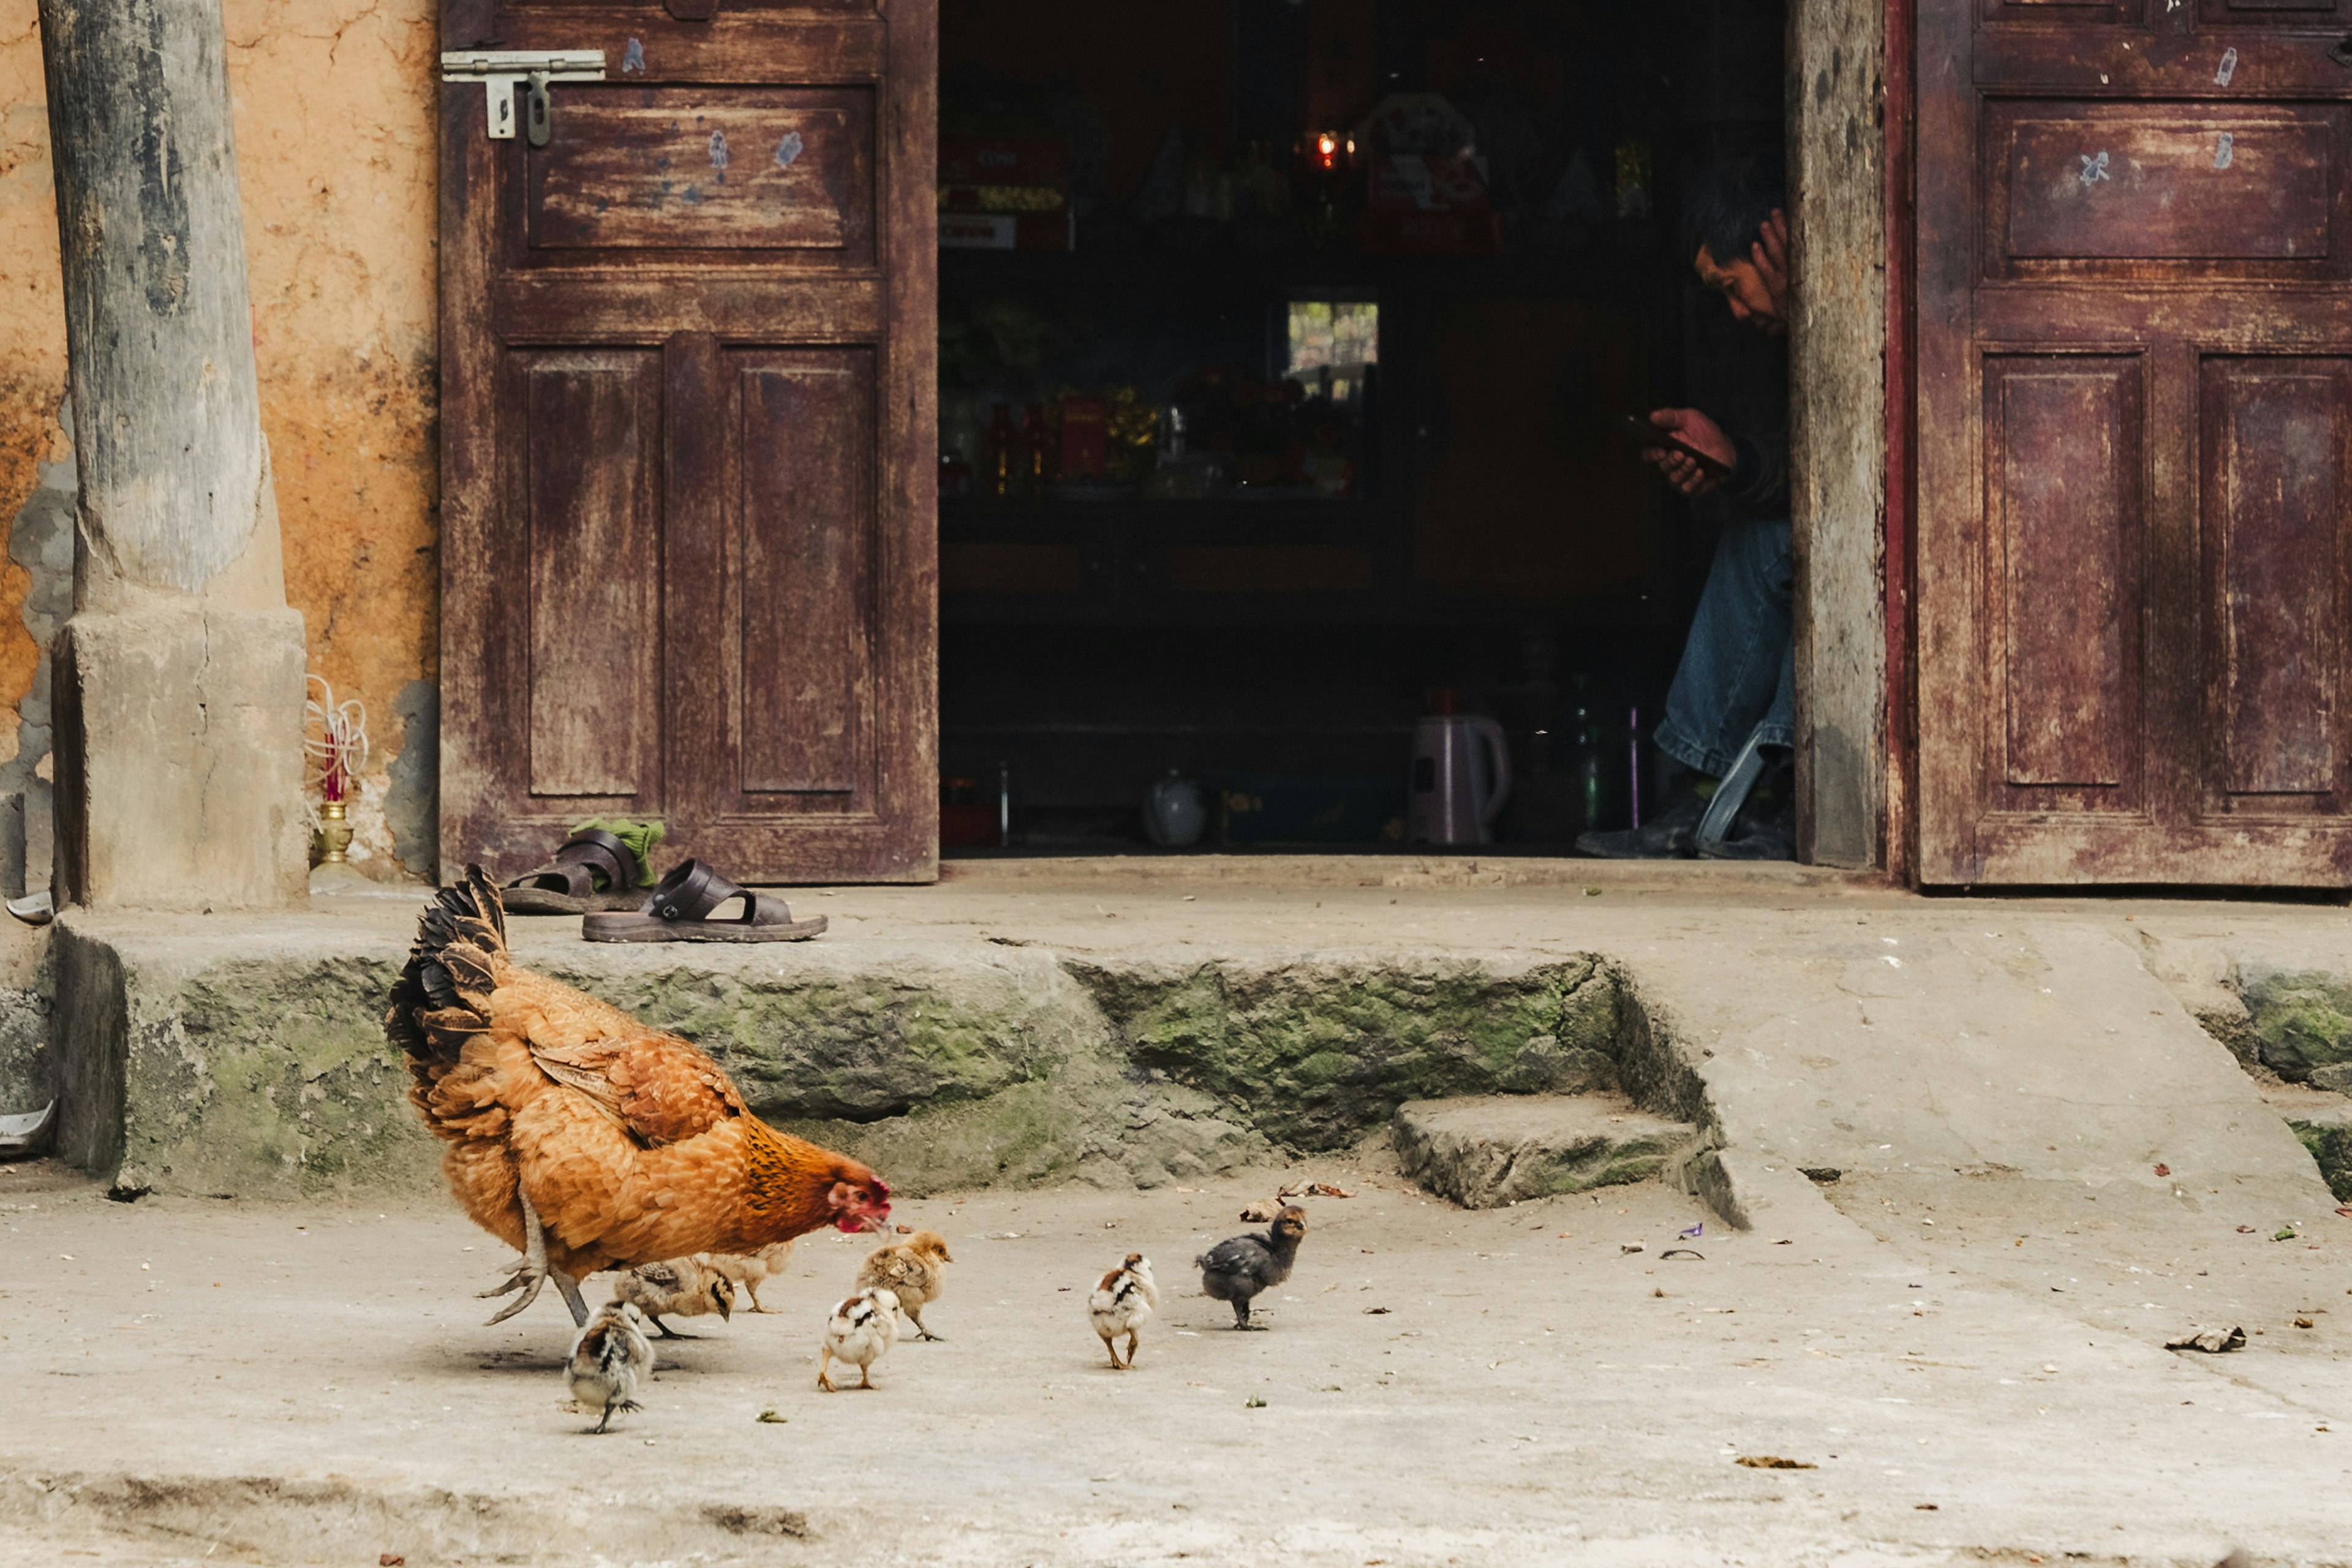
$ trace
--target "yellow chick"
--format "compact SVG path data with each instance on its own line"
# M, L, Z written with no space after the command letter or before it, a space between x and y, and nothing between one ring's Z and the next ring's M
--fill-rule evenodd
M751 1254L697 1254L697 1259L719 1271L749 1297L751 1312L766 1313L772 1310L761 1306L757 1300L757 1286L763 1281L784 1272L795 1243L789 1239L772 1244Z
M639 1266L618 1276L614 1299L637 1307L664 1338L691 1339L698 1336L678 1334L660 1321L662 1313L688 1318L715 1311L724 1320L730 1317L735 1296L735 1285L700 1255Z
M922 1229L904 1243L880 1247L866 1258L855 1281L859 1289L877 1288L890 1289L923 1340L941 1340L922 1324L920 1310L939 1298L942 1285L941 1265L953 1262L941 1234Z

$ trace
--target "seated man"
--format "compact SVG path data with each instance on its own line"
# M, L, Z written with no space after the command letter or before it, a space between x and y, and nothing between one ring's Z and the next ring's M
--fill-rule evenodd
M1738 514L1720 539L1654 738L1660 750L1687 771L1672 785L1669 806L1637 828L1580 835L1579 851L1605 858L1688 858L1699 852L1698 830L1717 783L1746 763L1743 776L1761 775L1727 835L1706 852L1723 858L1768 859L1793 858L1793 799L1783 772L1793 745L1792 572L1788 510L1788 430L1729 432L1696 408L1654 410L1650 421L1722 466L1715 471L1670 448L1647 448L1644 455L1686 497L1726 489ZM1777 339L1787 333L1787 228L1783 184L1777 160L1752 157L1717 166L1697 181L1685 212L1684 244L1702 281L1724 299L1734 319Z

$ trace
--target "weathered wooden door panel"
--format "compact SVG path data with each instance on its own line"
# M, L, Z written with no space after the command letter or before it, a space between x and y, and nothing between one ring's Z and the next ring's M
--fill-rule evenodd
M2336 884L2352 875L2352 805L2343 703L2352 441L2352 74L2326 52L2352 25L2332 0L2292 6L2238 0L2084 5L1920 0L1918 595L1921 877L1944 883L2126 881Z
M519 506L520 573L529 593L513 609L529 637L529 789L533 798L597 797L597 806L625 810L660 796L656 730L614 722L614 716L641 710L658 700L660 396L658 357L642 351L537 351L514 355L510 372L524 382L516 467L525 490Z
M2333 816L2343 812L2344 738L2336 698L2342 678L2346 580L2347 445L2352 432L2352 360L2210 357L2200 365L2203 462L2204 663L2209 671L2206 732L2217 753L2207 766L2209 816Z
M771 265L775 252L807 251L827 263L866 266L873 261L875 210L872 89L773 89L651 87L578 95L563 106L565 134L530 160L525 239L531 252L638 250L732 253L692 258L697 264ZM532 263L608 265L609 257L534 256Z
M478 84L446 88L443 119L444 624L443 866L475 860L510 873L544 857L573 820L598 814L663 816L672 852L702 856L739 880L926 879L935 868L935 600L932 161L936 0L533 2L443 0L447 46L604 50L607 80L555 83L547 145L487 138Z
M734 356L742 479L738 510L743 610L740 619L740 658L746 668L790 670L790 679L747 682L739 788L745 794L793 796L784 809L871 811L874 787L868 713L874 549L870 453L875 419L870 361L860 350L826 350Z
M2002 768L1995 803L2011 810L2138 810L2142 805L2138 747L2143 630L2139 563L2144 545L2140 490L2143 363L2137 356L2009 356L1990 358L1984 366L1990 512L1996 538L1986 560L1998 575L1987 587L1989 652Z

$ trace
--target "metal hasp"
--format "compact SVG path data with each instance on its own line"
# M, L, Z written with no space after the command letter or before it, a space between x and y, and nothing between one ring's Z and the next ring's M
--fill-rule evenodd
M512 140L516 133L515 90L519 84L529 83L528 140L531 146L545 146L551 132L546 85L553 81L605 79L605 56L602 50L543 51L467 50L446 52L440 57L445 82L480 82L485 86L488 133L491 139Z

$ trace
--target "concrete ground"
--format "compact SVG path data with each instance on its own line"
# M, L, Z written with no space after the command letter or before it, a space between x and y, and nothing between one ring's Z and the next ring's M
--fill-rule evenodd
M2258 1563L2352 1563L2352 1227L2267 1095L2319 1116L2344 1098L2263 1085L2231 1054L2300 1027L2265 975L2352 984L2352 925L2331 905L2143 898L1922 899L1825 871L1405 858L1199 858L961 864L937 889L798 889L794 907L833 918L821 943L692 957L729 984L929 972L934 997L976 975L1036 973L1422 975L1457 961L1499 974L1594 954L1622 974L1641 1026L1699 1079L1717 1163L1701 1200L1655 1184L1474 1215L1423 1198L1378 1146L1305 1167L1360 1194L1313 1204L1316 1229L1264 1335L1232 1335L1182 1264L1276 1180L1272 1171L1123 1190L952 1193L903 1205L898 1218L947 1231L959 1258L934 1321L948 1343L902 1345L879 1369L882 1393L820 1396L810 1387L817 1325L860 1250L829 1237L807 1242L765 1316L701 1329L623 1436L590 1442L558 1402L567 1321L551 1302L497 1330L472 1299L503 1253L443 1203L351 1193L336 1203L224 1203L163 1193L121 1205L55 1166L0 1168L0 1558L74 1551L114 1561L767 1561L859 1563L2210 1563L2238 1543ZM228 952L396 953L414 921L415 893L322 897L309 919L88 924L85 936L201 968ZM1138 1373L1112 1374L1083 1323L1083 1286L1132 1247L1153 1255L1172 1297ZM585 950L564 921L518 924L518 957L626 979L662 950ZM2239 1324L2247 1347L2215 1358L2160 1348L2192 1324ZM1658 1256L1694 1224L1704 1262ZM1739 1457L1789 1457L1812 1469L1741 1468Z
M2352 1551L2352 1302L2344 1287L2352 1222L2328 1215L2289 1243L2213 1218L2150 1247L2143 1231L2038 1212L1987 1236L1832 1220L1803 1238L1725 1231L1687 1196L1654 1184L1465 1214L1402 1184L1373 1153L1184 1191L969 1193L905 1206L901 1219L945 1230L958 1259L929 1320L944 1343L903 1342L877 1366L877 1393L816 1393L812 1354L822 1316L867 1243L821 1234L764 1292L774 1315L688 1321L641 1413L600 1439L566 1405L557 1369L571 1327L551 1299L497 1329L467 1292L492 1279L504 1250L448 1209L228 1205L161 1196L122 1205L53 1165L7 1168L0 1193L9 1269L0 1299L0 1561L184 1563L761 1562L855 1564L2028 1563L2211 1563L2236 1543L2260 1563L2342 1563ZM1282 1174L1314 1173L1357 1194L1316 1201L1297 1273L1263 1308L1268 1332L1237 1335L1185 1263ZM1156 1258L1167 1297L1134 1373L1110 1372L1082 1315L1087 1282L1132 1247ZM2193 1321L2243 1324L2248 1347L2222 1357L2165 1352L2161 1341ZM1791 1458L1808 1468L1748 1468L1740 1458Z

